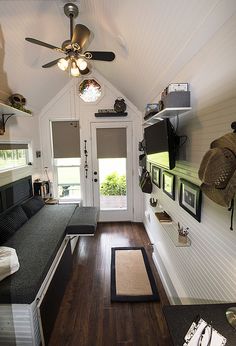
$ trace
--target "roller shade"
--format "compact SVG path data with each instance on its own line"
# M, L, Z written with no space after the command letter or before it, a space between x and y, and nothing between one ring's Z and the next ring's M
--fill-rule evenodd
M126 133L126 128L98 128L96 129L97 139L97 157L100 158L123 158L127 157Z
M0 150L7 150L22 149L28 149L28 144L19 144L13 143L15 144L11 143L0 143Z
M73 158L80 157L80 142L79 121L53 121L52 124L52 130L53 148L54 158Z

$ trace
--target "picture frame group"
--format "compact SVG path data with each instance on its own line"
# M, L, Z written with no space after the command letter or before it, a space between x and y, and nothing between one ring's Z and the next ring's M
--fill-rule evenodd
M185 179L181 178L179 180L179 205L194 218L199 222L201 222L201 213L202 193L199 186ZM151 163L150 171L151 169L152 182L159 188L161 188L161 181L162 183L162 188L163 192L173 200L175 200L175 188L176 178L175 174L171 173L168 171L164 171L162 172L161 168Z

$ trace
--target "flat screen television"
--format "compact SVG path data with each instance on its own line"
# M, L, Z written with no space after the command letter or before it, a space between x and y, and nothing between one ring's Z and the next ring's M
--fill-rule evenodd
M146 152L148 161L170 170L175 167L176 159L176 154L178 149L179 141L179 137L176 135L172 125L169 119L165 119L161 121L144 129L145 150Z

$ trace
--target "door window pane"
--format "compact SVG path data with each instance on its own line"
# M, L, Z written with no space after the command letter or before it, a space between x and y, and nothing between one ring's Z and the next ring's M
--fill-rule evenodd
M107 158L105 159L99 159L99 178L100 200L100 210L113 210L119 209L127 210L127 195L126 172L126 158Z

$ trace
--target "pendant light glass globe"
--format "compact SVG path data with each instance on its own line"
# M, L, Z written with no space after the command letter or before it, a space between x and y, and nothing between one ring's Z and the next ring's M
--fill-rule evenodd
M57 63L58 67L62 70L64 71L68 68L69 62L67 59L61 58Z
M78 77L80 74L79 70L74 60L71 65L71 69L70 72L71 70L71 75L75 77Z
M77 65L81 71L85 70L87 67L87 63L84 59L80 58L76 60Z

